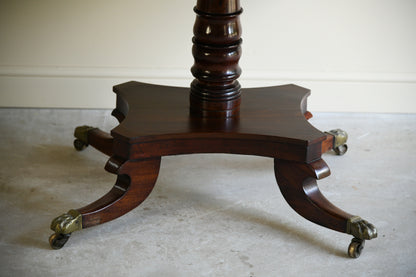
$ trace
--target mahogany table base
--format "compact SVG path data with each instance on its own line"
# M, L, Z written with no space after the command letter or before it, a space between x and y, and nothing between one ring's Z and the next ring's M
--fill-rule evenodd
M116 183L108 193L96 201L84 207L72 210L53 220L50 228L55 232L50 239L50 244L55 249L61 248L66 242L72 232L104 223L119 217L141 204L151 192L156 182L162 156L198 153L222 153L256 155L274 158L274 165L277 182L284 197L291 207L303 217L315 223L331 229L353 235L353 239L348 250L349 257L358 257L363 247L364 241L377 237L377 232L374 226L361 218L347 213L331 204L320 192L316 181L330 175L330 170L320 155L332 149L342 154L345 150L345 135L336 132L324 133L314 128L307 120L311 115L306 110L306 100L310 93L307 89L292 85L263 88L244 89L238 116L227 118L204 118L191 113L189 107L189 88L181 88L153 85L136 82L129 82L114 87L117 97L117 105L112 114L119 120L120 124L108 134L96 128L84 126L78 127L75 132L76 139L74 145L79 151L89 144L110 157L104 169L118 176Z

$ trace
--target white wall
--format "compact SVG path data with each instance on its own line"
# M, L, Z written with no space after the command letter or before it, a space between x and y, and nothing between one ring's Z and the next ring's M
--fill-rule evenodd
M192 79L189 69L193 62L190 49L194 16L192 9L197 0L118 0L0 0L0 106L17 107L114 108L115 97L111 90L113 85L132 79L161 84L188 86ZM295 83L312 89L309 105L310 111L397 112L416 112L416 0L241 0L245 12L241 17L243 28L243 56L240 62L244 72L239 81L246 87Z

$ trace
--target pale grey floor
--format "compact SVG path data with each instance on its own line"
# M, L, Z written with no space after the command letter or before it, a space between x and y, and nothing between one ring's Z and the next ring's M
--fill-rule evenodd
M367 243L362 256L355 260L347 257L346 250L351 238L347 235L322 228L303 219L290 208L281 195L275 181L272 158L231 155L190 155L163 158L160 175L153 193L142 205L126 215L109 223L74 233L64 248L56 251L50 249L48 243L50 220L72 208L78 208L96 199L110 189L116 177L102 170L107 157L91 148L77 153L72 146L72 133L75 126L87 123L108 130L117 124L108 111L71 110L1 109L0 114L1 157L0 162L0 249L1 255L0 276L255 276L416 276L416 157L416 115L350 114L316 114L311 122L323 131L337 126L350 132L349 152L343 157L327 154L323 156L332 170L332 175L319 183L322 191L333 203L350 213L359 215L378 226L379 237Z

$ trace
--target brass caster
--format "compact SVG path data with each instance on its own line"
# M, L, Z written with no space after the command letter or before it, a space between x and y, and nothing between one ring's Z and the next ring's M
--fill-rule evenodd
M65 245L69 238L71 234L72 233L67 234L55 233L49 237L49 243L51 247L51 248L56 250L60 249Z
M343 145L341 145L333 149L336 154L340 156L344 155L347 151L348 150L348 146L345 144Z
M75 231L83 229L82 228L82 215L76 210L71 210L66 213L58 217L53 220L50 227L53 232L60 234L69 234Z
M377 237L377 230L374 225L363 219L358 216L353 216L348 220L346 233L350 234L354 236L348 248L348 253L349 257L354 258L358 258L363 250L365 244L365 240L369 240L373 239Z
M84 149L89 145L87 144L82 141L78 139L75 139L73 143L74 144L74 148L78 151L82 151Z
M93 130L98 129L93 127L87 126L79 126L78 128L77 126L74 132L74 135L76 139L74 141L74 146L77 151L81 151L89 145L88 137L88 133Z
M369 240L373 239L377 237L377 230L374 225L365 220L364 220L358 216L353 216L348 220L346 233L352 235L356 238L363 240Z
M66 213L58 217L53 220L50 227L55 233L50 236L49 241L50 246L54 249L59 249L63 247L69 238L72 232L77 231L82 229L82 215L76 210L71 210Z
M365 245L365 240L364 240L357 238L353 238L348 248L348 256L352 258L358 258L361 254L362 251Z
M346 144L346 143L348 139L348 133L340 129L336 129L325 133L329 134L334 137L333 144L333 149L337 155L343 155L347 152L348 148Z

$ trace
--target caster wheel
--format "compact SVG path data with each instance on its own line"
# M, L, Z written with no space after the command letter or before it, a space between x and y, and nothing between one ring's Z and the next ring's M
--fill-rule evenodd
M348 146L345 144L343 145L341 145L335 148L334 150L336 154L340 156L344 155L347 151L348 150Z
M357 238L353 238L348 248L348 253L349 257L354 258L358 258L360 255L363 249L365 244L365 240L362 240Z
M49 243L51 247L51 248L56 249L54 250L60 249L65 245L68 240L70 236L70 234L61 234L53 233L49 238Z
M77 151L81 151L89 145L86 144L82 141L78 139L75 139L73 145L74 143L74 147Z

